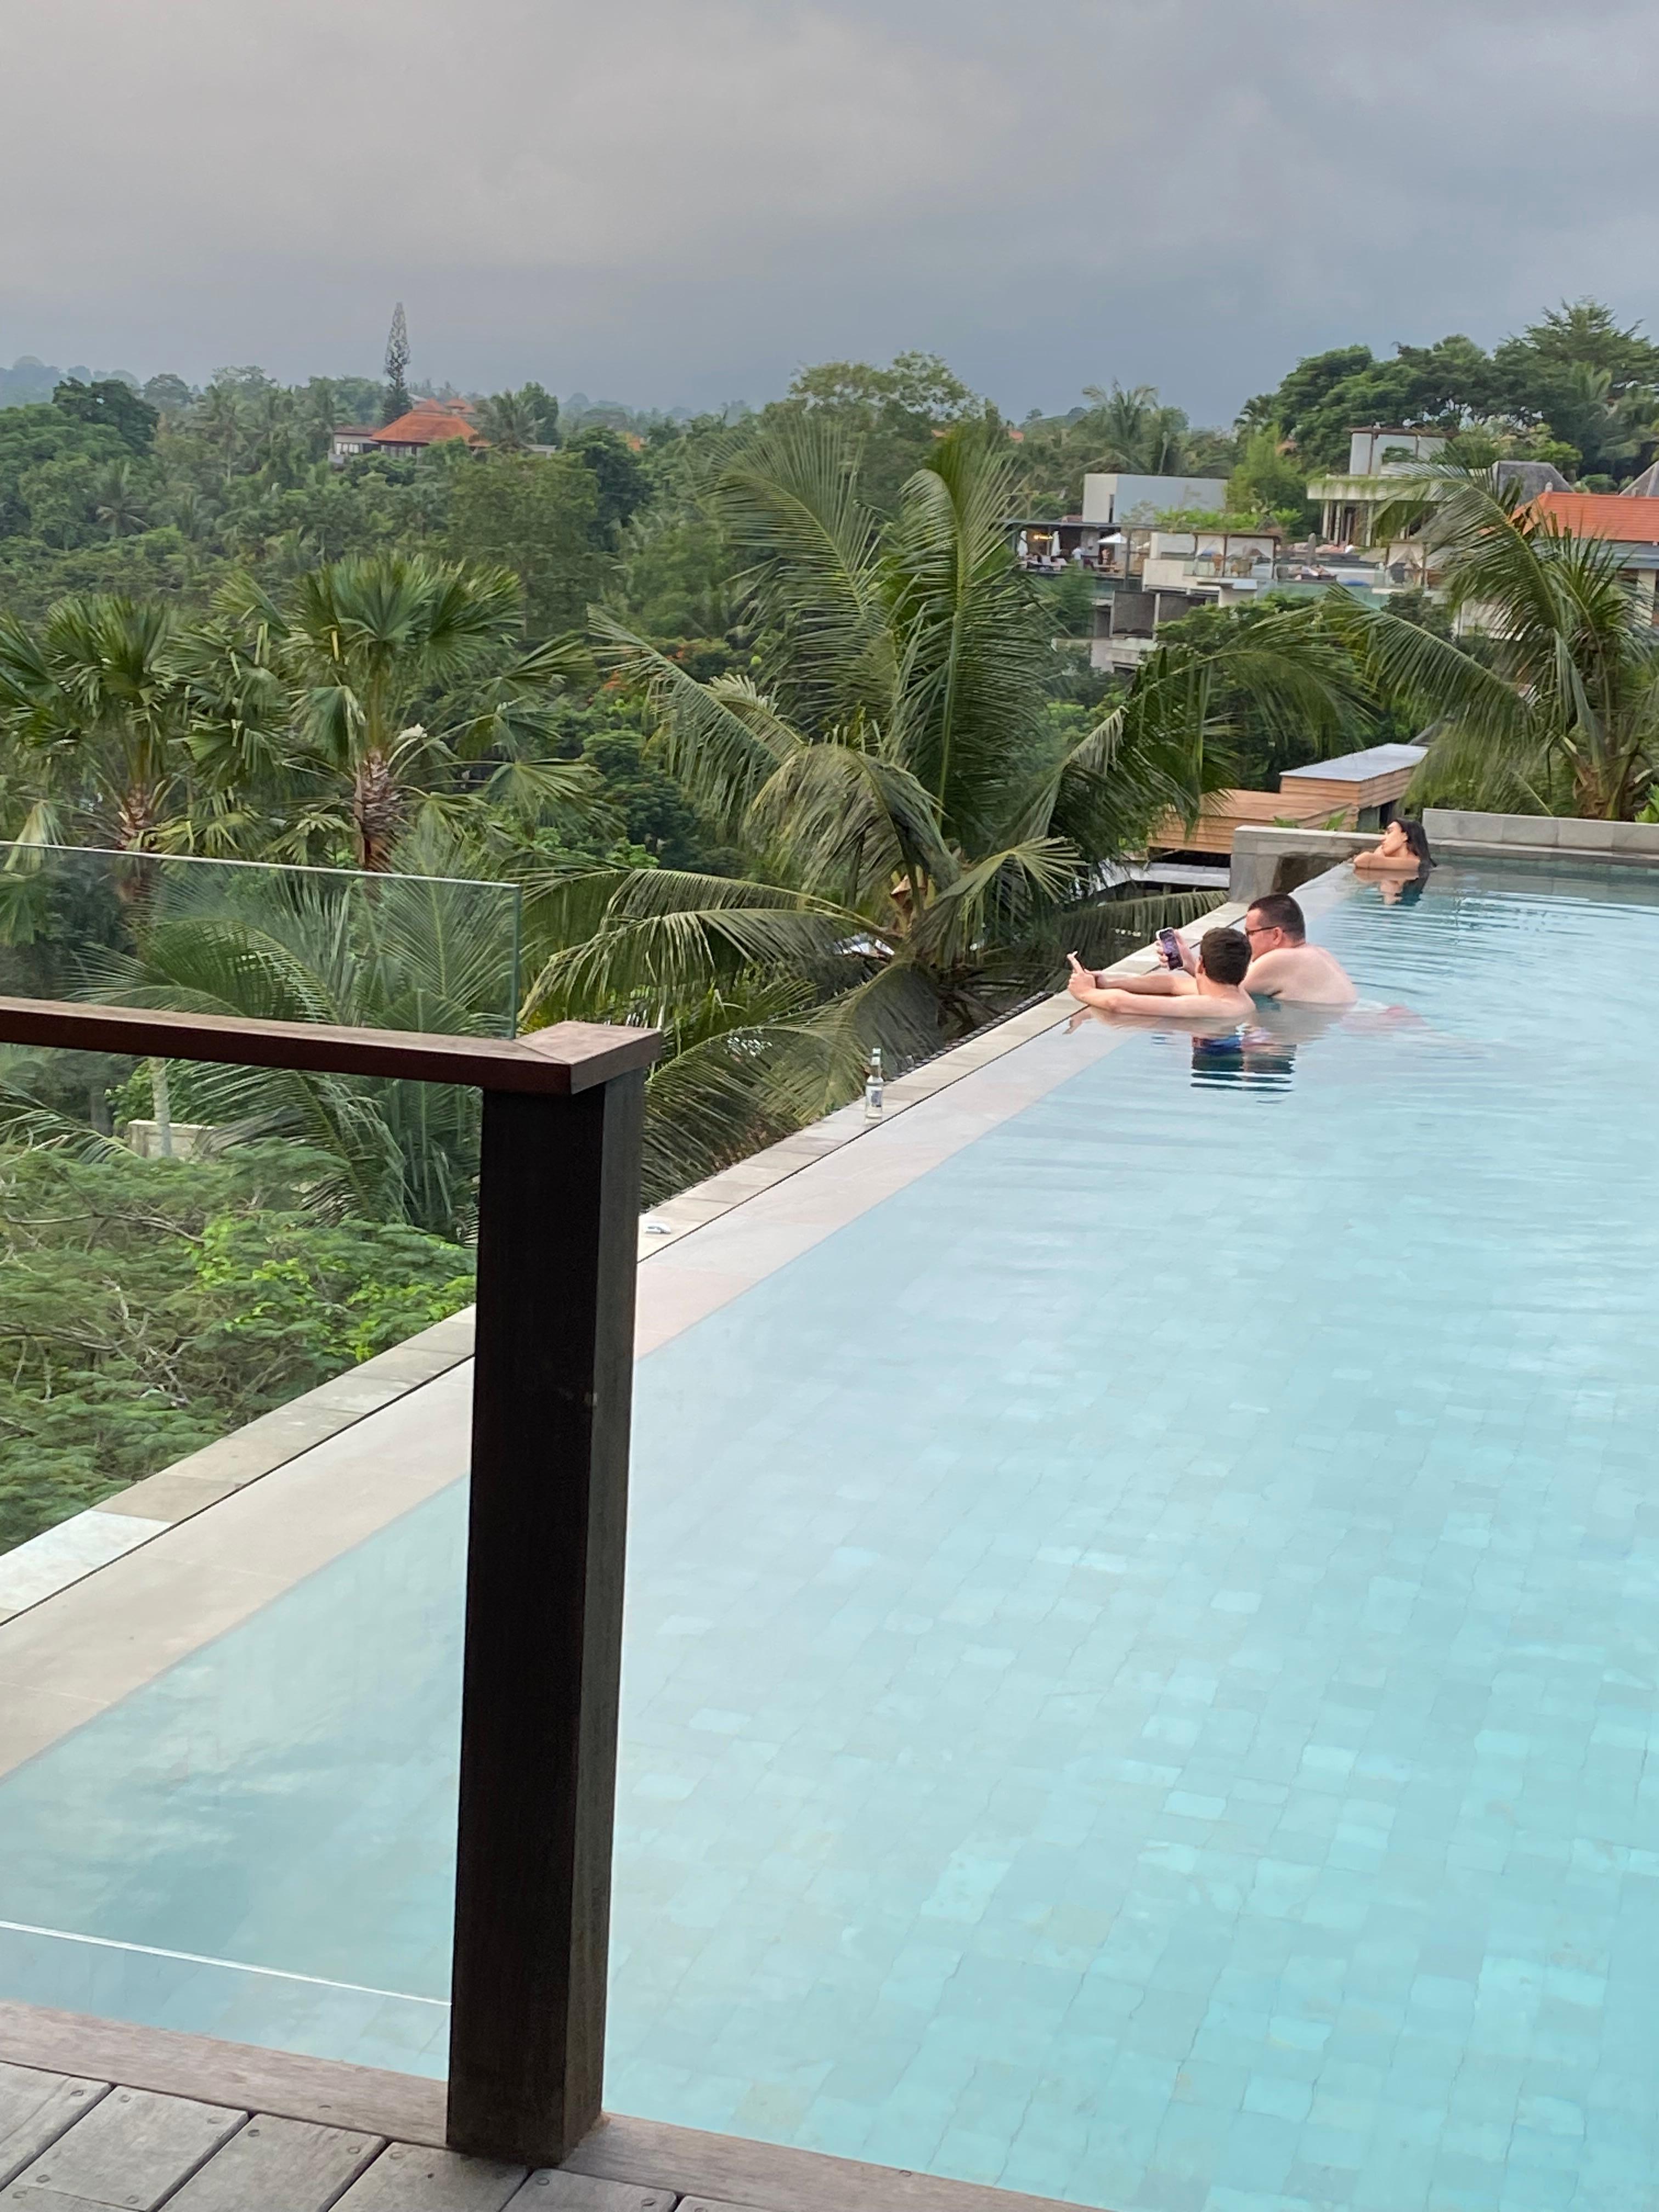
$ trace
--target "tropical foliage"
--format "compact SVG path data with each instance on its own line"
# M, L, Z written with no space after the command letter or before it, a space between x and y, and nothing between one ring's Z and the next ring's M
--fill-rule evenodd
M1424 792L1615 815L1650 804L1656 752L1652 645L1607 551L1528 520L1475 461L1529 453L1595 487L1628 478L1659 450L1659 349L1591 302L1560 308L1489 355L1460 337L1380 360L1360 346L1305 360L1228 428L1200 428L1148 386L1103 381L1066 413L1011 424L933 356L814 367L759 413L650 416L526 385L475 403L487 447L331 460L335 425L379 422L407 395L404 374L282 387L255 368L224 369L206 386L8 371L0 383L0 924L4 987L281 1018L483 1032L566 1016L655 1023L667 1042L647 1091L647 1197L680 1188L855 1093L872 1049L902 1067L1053 986L1072 948L1100 963L1205 902L1148 899L1126 865L1156 826L1194 818L1206 792L1381 736L1435 732ZM465 1297L479 1129L471 1093L10 1050L0 1055L0 1176L13 1200L5 1270L9 1393L0 1390L0 1543L195 1444ZM1227 478L1227 513L1307 526L1306 477L1344 456L1348 422L1404 416L1441 423L1462 455L1418 504L1440 543L1453 611L1400 598L1375 615L1345 595L1202 613L1166 629L1129 684L1054 645L1093 626L1090 579L1027 580L1009 555L1008 518L1075 512L1091 469ZM198 1158L149 1163L116 1149L124 1126L145 1118L206 1130ZM201 857L303 862L319 873L211 867Z
M313 1179L331 1170L292 1146L246 1149L212 1162L141 1162L115 1146L90 1158L62 1146L0 1145L0 1553L167 1462L183 1456L467 1304L471 1294L470 1257L456 1246L404 1225L319 1214Z
M530 991L532 1013L638 1019L718 994L781 994L751 1079L781 1073L793 1107L842 1097L873 1046L903 1062L928 1053L1050 984L1071 947L1103 962L1147 933L1149 902L1120 896L1109 863L1168 813L1189 819L1231 768L1213 688L1222 670L1274 711L1330 723L1353 684L1311 612L1293 610L1213 649L1160 653L1133 690L1073 729L1046 707L1047 627L1006 543L1010 466L1006 441L970 422L937 441L884 522L862 501L853 451L838 429L806 416L748 436L732 450L711 492L721 528L744 560L745 614L757 642L752 671L698 678L612 617L599 624L607 663L649 692L664 762L742 858L743 872L718 878L664 869L574 874L547 901L541 927L557 940Z
M1401 514L1418 520L1437 548L1449 612L1468 619L1467 637L1443 636L1385 611L1334 611L1374 687L1404 705L1431 731L1429 757L1418 777L1418 793L1504 811L1564 812L1599 818L1629 818L1644 801L1659 763L1659 633L1621 575L1619 550L1602 540L1577 537L1520 504L1520 492L1497 474L1447 465L1428 471L1402 494Z

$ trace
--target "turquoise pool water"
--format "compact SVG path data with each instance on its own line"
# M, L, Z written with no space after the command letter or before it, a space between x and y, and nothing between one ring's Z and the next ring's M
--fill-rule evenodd
M1627 2212L1658 2203L1659 1782L1646 1777L1659 1674L1654 1297L1659 1273L1658 1038L1644 1014L1659 971L1659 889L1631 873L1445 868L1415 904L1361 890L1319 926L1381 1011L1228 1060L1176 1037L1139 1036L653 1355L640 1370L609 2100L617 2108L1133 2211ZM0 1987L10 1994L430 2071L441 2070L461 1503L458 1487L401 1522L0 1784Z

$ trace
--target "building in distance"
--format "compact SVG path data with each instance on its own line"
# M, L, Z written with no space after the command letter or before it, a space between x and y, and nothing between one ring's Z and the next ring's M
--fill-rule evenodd
M416 458L434 444L459 437L471 447L484 443L473 421L473 410L468 402L420 399L404 414L384 427L339 426L331 435L330 459L335 466L365 453L380 452L401 459Z

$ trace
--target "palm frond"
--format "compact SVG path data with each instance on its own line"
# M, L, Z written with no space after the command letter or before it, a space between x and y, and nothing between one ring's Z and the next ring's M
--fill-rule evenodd
M646 684L660 720L657 738L665 765L718 829L735 832L757 794L783 760L805 742L750 681L729 678L704 684L599 608L591 614L602 663Z
M709 507L734 548L751 563L738 586L753 607L762 635L765 685L782 700L789 719L811 730L864 710L880 711L890 688L890 646L882 614L875 518L858 496L856 450L842 428L820 414L791 414L740 439L713 482Z

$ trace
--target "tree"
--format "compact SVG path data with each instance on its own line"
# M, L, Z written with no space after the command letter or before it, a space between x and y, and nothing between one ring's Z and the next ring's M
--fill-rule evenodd
M295 1145L269 1145L191 1164L137 1160L118 1146L61 1140L54 1144L0 1146L0 1259L7 1285L0 1334L0 1552L210 1443L463 1306L472 1297L471 1257L457 1245L408 1227L361 1218L319 1219L313 1201L326 1163Z
M517 391L507 390L483 400L477 410L477 425L483 435L496 451L517 452L556 442L560 404L556 398L532 381Z
M171 373L160 373L148 379L141 391L145 403L157 410L158 416L180 413L191 404L194 396L191 387L183 378Z
M106 526L112 539L143 530L147 521L143 493L130 461L109 464L100 474L93 487L94 507L98 520Z
M1508 398L1524 408L1533 403L1532 380L1539 372L1565 372L1581 366L1605 373L1613 398L1659 387L1659 346L1641 335L1639 324L1620 329L1608 307L1589 298L1548 311L1519 337L1505 340L1493 356L1493 368L1509 384Z
M1277 521L1291 537L1302 536L1316 526L1314 513L1306 497L1306 473L1276 423L1270 422L1246 434L1242 457L1228 479L1228 511L1243 514L1259 514Z
M1477 635L1451 639L1389 613L1333 605L1332 616L1352 640L1376 689L1431 726L1430 752L1414 787L1463 805L1627 820L1644 802L1659 764L1659 639L1623 581L1618 549L1600 539L1576 536L1522 507L1518 489L1502 485L1495 474L1446 465L1424 472L1402 495L1401 518L1413 508L1438 553L1449 611L1472 617Z
M501 1035L512 1028L516 897L507 885L459 879L477 873L479 853L429 818L407 834L401 869L374 883L314 871L188 870L162 863L131 945L87 963L97 995L113 1003L186 1009L200 1013L473 1036ZM174 1065L173 1111L179 1118L213 1125L222 1148L279 1137L305 1144L313 1159L313 1206L321 1213L410 1224L460 1240L474 1228L481 1101L471 1088L313 1074L302 1070Z
M773 1070L796 1119L849 1092L873 1044L901 1060L931 1051L1053 981L1069 947L1103 961L1146 933L1148 906L1103 896L1100 867L1170 811L1192 817L1225 762L1206 759L1205 660L1157 654L1131 696L1075 734L1062 732L1046 709L1053 656L1042 611L1006 546L1010 451L995 426L964 423L935 444L884 526L860 500L851 443L836 424L809 416L783 416L739 445L715 490L716 512L748 568L757 672L701 681L611 618L598 618L609 659L653 699L663 762L748 866L741 878L656 870L598 871L562 884L537 924L550 945L528 1003L534 1017L675 1018L711 994L793 997L798 1012L772 1015L747 1053L727 1034L728 1070L761 1085ZM1316 716L1345 681L1339 653L1319 642L1299 610L1255 632L1228 664L1242 682Z
M1188 468L1188 422L1182 410L1162 404L1156 389L1145 386L1127 389L1115 380L1109 391L1091 385L1085 392L1096 404L1078 425L1077 434L1096 448L1088 467L1158 476L1183 474Z
M152 850L190 842L192 775L188 696L173 658L177 627L164 606L114 597L65 599L53 607L36 636L10 617L0 617L0 728L27 764L33 803L12 834L26 842L63 842L72 831L123 851Z
M580 808L594 793L590 771L540 757L547 739L544 705L565 684L570 655L547 644L513 655L520 629L518 581L511 572L394 554L350 557L301 574L281 600L246 580L226 593L217 663L197 674L198 752L204 762L269 732L273 714L283 718L284 771L301 794L279 842L296 857L345 848L355 866L379 872L391 868L394 847L417 805L496 808L532 820L546 808ZM250 671L268 680L250 694ZM416 718L436 708L437 728Z
M477 428L493 450L499 453L523 453L538 441L536 410L516 392L507 390L481 401L476 413Z
M147 453L154 441L159 410L146 403L126 382L117 380L85 383L68 378L54 389L52 404L75 420L89 423L108 423L132 453Z
M642 461L624 439L614 430L596 427L580 431L564 444L563 453L588 471L597 489L594 528L596 541L609 550L614 547L617 532L646 503L651 483Z
M411 404L406 381L410 356L409 339L404 305L398 301L391 325L385 358L386 388L381 418L383 423L391 423L409 410Z
M523 587L524 629L532 638L548 638L581 624L587 604L599 597L608 566L602 545L599 489L594 472L582 458L568 453L545 458L495 452L459 471L451 494L449 545L457 557L476 564L511 568Z
M784 415L811 414L835 425L857 454L863 497L875 513L891 514L906 480L925 461L936 438L957 422L988 419L990 409L936 356L912 351L898 354L885 369L863 362L832 362L803 370L795 377L786 399L763 410L757 426L769 428Z

